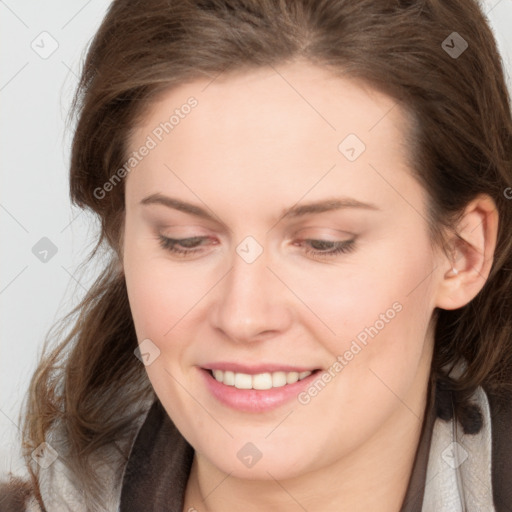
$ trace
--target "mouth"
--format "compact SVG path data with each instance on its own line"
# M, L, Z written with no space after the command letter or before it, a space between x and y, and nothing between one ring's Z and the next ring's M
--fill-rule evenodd
M214 369L207 369L208 373L218 382L228 386L234 387L241 390L246 390L250 389L257 390L268 390L274 388L278 388L293 384L306 378L320 370L318 369L298 372L294 371L287 372L283 371L265 372L255 374L251 374L226 370Z
M291 368L292 367L278 369L274 366L243 367L239 365L223 364L215 364L216 368L197 367L203 377L203 381L211 397L218 403L241 412L252 413L263 413L291 403L298 398L299 394L309 387L323 370L319 369ZM219 366L223 366L222 370Z

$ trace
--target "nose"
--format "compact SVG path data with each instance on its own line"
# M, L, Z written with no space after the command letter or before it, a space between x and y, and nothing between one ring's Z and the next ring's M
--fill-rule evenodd
M215 298L210 310L210 315L212 326L223 333L229 340L240 343L251 342L266 339L280 334L288 329L292 321L292 305L286 288L269 267L270 260L265 250L255 261L249 262L235 252L232 267L217 288Z

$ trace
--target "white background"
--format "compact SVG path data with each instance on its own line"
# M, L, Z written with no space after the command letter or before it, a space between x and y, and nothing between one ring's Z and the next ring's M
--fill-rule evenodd
M110 2L105 0L0 0L0 97L2 108L0 123L0 153L2 161L0 181L0 232L1 240L0 307L1 323L0 352L0 476L8 471L23 473L18 447L18 425L20 406L46 334L51 325L75 304L91 282L91 270L87 276L80 273L77 268L93 245L96 226L89 215L71 208L68 192L68 163L71 127L66 127L66 118L85 49L100 23ZM490 0L483 3L495 32L505 61L509 84L512 85L512 0ZM57 253L44 264L32 252L32 247L43 237L49 238L57 248ZM57 49L47 58L42 58L32 47L32 43L41 54L58 44Z

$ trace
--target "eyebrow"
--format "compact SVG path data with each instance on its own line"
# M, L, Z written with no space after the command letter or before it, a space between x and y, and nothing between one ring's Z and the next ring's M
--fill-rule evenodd
M329 199L297 205L285 209L281 213L280 220L286 218L295 218L307 215L316 214L337 210L351 208L372 210L379 211L378 207L370 203L365 203L352 198L331 198ZM139 204L146 205L158 204L207 220L218 221L215 215L210 213L205 209L199 206L174 198L157 193L155 193L141 200Z

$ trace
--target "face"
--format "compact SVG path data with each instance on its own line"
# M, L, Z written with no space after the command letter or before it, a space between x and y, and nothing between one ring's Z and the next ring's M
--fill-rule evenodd
M328 466L360 449L370 451L372 444L399 425L409 425L422 415L432 349L429 325L441 276L437 269L440 255L431 247L426 221L427 197L407 166L407 147L403 141L408 119L391 98L308 64L296 62L283 67L222 76L213 81L194 81L169 91L157 101L130 140L130 149L141 156L126 177L126 210L123 247L123 262L132 314L142 352L148 353L146 371L159 399L182 434L202 457L224 472L247 478L285 478Z

